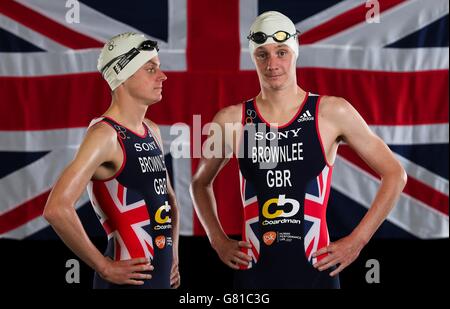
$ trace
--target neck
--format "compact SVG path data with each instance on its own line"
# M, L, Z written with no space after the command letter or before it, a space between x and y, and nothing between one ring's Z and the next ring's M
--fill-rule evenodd
M279 90L267 89L262 86L260 94L257 96L257 100L267 107L272 110L287 110L293 107L293 102L298 102L299 105L306 94L306 93L303 89L296 85L296 83L291 84L293 85Z
M143 121L145 117L147 110L148 106L144 104L140 104L134 100L130 98L126 98L115 95L113 95L112 103L104 115L112 118L127 127L137 132L141 130Z

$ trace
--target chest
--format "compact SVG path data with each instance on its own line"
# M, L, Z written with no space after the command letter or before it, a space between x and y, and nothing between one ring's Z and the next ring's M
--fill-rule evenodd
M296 121L289 126L283 129L274 129L269 127L264 123L256 123L244 126L241 133L241 138L238 156L239 163L242 174L248 179L258 179L267 178L268 173L275 176L278 175L284 179L288 179L289 174L296 178L303 177L309 178L316 174L323 166L324 162L321 148L317 133L316 126L314 121Z
M153 182L157 179L166 179L166 167L163 153L158 143L150 133L145 137L140 137L129 134L129 135L126 134L120 137L119 141L124 151L124 156L125 164L121 176L122 180L136 184L143 183Z

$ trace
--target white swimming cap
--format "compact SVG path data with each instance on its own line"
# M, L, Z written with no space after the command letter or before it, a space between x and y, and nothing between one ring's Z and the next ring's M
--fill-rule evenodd
M138 69L152 58L158 55L156 44L156 42L148 40L143 34L140 34L127 32L113 37L103 47L98 59L97 69L100 71L112 90L116 88L137 71ZM142 45L143 41L147 44ZM151 45L149 49L148 42Z
M267 11L258 16L255 20L250 28L250 35L254 33L261 32L265 33L267 35L272 35L278 31L282 31L286 32L292 36L284 42L282 44L285 44L289 46L295 54L297 59L298 55L298 40L297 35L292 35L297 33L294 23L286 16L279 12L275 11ZM268 44L274 43L281 44L275 41L272 37L268 37L265 43L259 44L250 39L249 42L249 48L251 56L254 62L254 50L259 47Z

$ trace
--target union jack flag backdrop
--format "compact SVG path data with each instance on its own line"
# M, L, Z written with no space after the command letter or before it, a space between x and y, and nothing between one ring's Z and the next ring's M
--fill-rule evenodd
M181 234L186 235L203 235L203 231L194 213L188 190L191 177L199 160L171 156L171 147L192 147L200 141L192 137L199 131L193 124L193 115L201 115L202 124L208 123L220 108L249 99L259 93L259 83L249 54L246 36L250 25L257 15L268 10L278 10L291 18L301 32L297 75L300 86L314 93L342 96L352 103L372 128L389 146L406 169L410 179L397 205L376 235L390 237L443 238L449 236L448 168L449 118L448 70L449 66L449 5L447 0L388 0L370 1L354 0L340 1L188 0L128 1L119 3L96 0L67 1L63 0L1 0L0 5L0 176L0 238L51 238L51 229L41 215L50 190L63 168L73 157L90 121L101 114L110 104L110 90L96 69L96 61L101 47L111 36L128 31L141 32L161 43L160 58L167 75L162 101L149 109L148 116L160 124L165 145L166 159L181 208ZM341 144L333 173L328 218L331 237L338 237L349 232L362 217L375 196L380 180L348 146ZM229 234L240 234L242 225L242 208L237 165L234 160L223 171L214 183L221 221ZM76 207L90 235L104 235L85 194ZM379 3L379 23L366 23L366 14ZM182 140L169 132L189 127L190 136ZM79 9L79 22L70 22L75 15L75 9Z

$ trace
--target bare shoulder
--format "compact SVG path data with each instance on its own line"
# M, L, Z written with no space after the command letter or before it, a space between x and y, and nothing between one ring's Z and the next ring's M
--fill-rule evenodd
M101 121L97 123L88 128L84 141L89 141L91 140L95 142L99 143L99 145L106 144L115 143L117 136L117 134L115 130L108 124L102 121Z
M220 124L231 123L240 123L242 119L242 103L238 103L240 104L231 105L221 109L217 113L214 118L213 122L216 122Z
M344 115L354 108L351 105L348 101L341 97L331 96L321 96L320 101L319 110L320 116L328 118L333 117L340 117Z
M108 124L104 122L98 122L87 129L86 134L79 148L76 156L74 160L75 163L86 164L92 164L97 165L110 160L114 156L115 150L119 147L117 140L117 132Z

